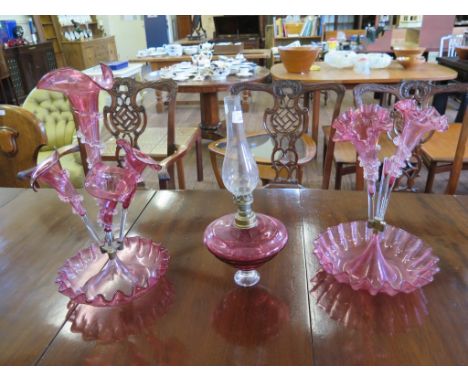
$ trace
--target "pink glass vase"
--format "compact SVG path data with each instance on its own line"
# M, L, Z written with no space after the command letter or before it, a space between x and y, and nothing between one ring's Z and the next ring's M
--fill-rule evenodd
M253 200L252 193L259 181L258 168L247 142L244 129L242 111L239 96L229 96L224 98L227 130L227 145L222 172L223 181L226 187L234 196L234 200L238 208L238 213L226 215L212 222L206 229L204 235L204 244L218 259L237 268L234 278L237 285L245 287L256 285L260 281L260 276L256 268L273 258L286 244L288 237L286 228L278 219L262 214L255 214L252 209Z
M99 208L97 220L104 230L102 238L90 221L81 202L82 198L72 186L67 172L62 169L57 152L32 171L31 184L35 190L37 183L43 182L54 188L58 193L60 199L71 204L74 213L80 215L94 242L90 247L83 249L67 261L59 271L58 283L60 292L70 297L73 301L97 306L115 305L128 302L145 293L158 282L167 270L169 255L164 247L147 239L137 236L126 238L125 229L128 209L134 196L143 172L148 166L157 171L161 170L161 166L151 158L131 146L125 140L118 140L116 145L126 153L123 167L112 166L102 162L100 152L102 146L99 134L98 96L101 90L110 89L113 84L112 72L106 65L101 65L103 73L102 82L97 82L80 72L70 68L59 69L49 73L40 80L38 88L52 90L64 93L69 99L82 143L86 149L89 171L85 179L85 190L97 200ZM115 238L113 227L113 220L118 204L122 205L119 233Z
M397 146L395 154L384 160L382 174L377 186L379 168L381 164L378 158L378 140L380 133L388 131L392 125L388 112L376 105L362 107L345 113L338 117L333 126L336 130L335 141L350 141L356 148L361 166L364 168L364 176L368 184L368 221L359 221L341 224L327 229L315 242L314 252L324 269L335 276L338 281L348 283L355 290L363 289L374 295L381 292L392 295L402 292L408 293L431 282L435 273L440 270L437 266L438 258L432 255L432 249L428 247L417 237L399 228L388 225L384 220L392 190L406 161L410 158L412 151L426 133L433 130L442 131L447 128L447 119L439 115L434 108L420 108L415 101L404 100L396 103L395 108L397 113L401 113L404 122L402 131L394 141Z

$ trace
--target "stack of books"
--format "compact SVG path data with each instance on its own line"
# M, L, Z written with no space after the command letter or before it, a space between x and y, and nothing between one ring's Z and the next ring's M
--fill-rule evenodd
M322 33L322 25L321 16L307 16L303 18L301 23L296 23L292 24L287 22L286 18L281 18L273 17L273 22L274 32L275 38L288 37L301 37L320 36Z

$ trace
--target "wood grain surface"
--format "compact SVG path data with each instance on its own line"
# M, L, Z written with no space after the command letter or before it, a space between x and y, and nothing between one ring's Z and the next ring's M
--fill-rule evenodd
M211 221L235 210L231 197L226 191L160 191L150 200L152 192L138 193L129 222L133 222L140 211L145 208L128 235L138 234L164 244L171 254L169 270L159 285L142 298L119 308L98 308L69 304L58 292L53 282L57 269L63 261L86 243L87 238L78 218L70 213L69 207L59 202L52 191L42 190L37 194L26 191L0 208L0 226L2 249L0 260L2 297L0 301L0 364L83 365L378 365L468 365L468 316L466 275L468 247L468 198L456 196L396 193L392 195L387 221L418 236L433 247L434 254L440 258L440 271L431 284L412 294L373 297L364 292L355 292L322 272L313 254L313 240L328 227L346 221L364 219L366 215L366 195L361 192L309 190L272 190L255 191L254 210L275 216L285 223L289 234L288 244L279 255L259 269L262 278L258 286L249 289L237 288L232 279L234 270L211 255L203 245L203 231Z
M366 220L366 193L332 191L325 193L306 191L301 193L301 207L310 212L304 223L307 272L310 281L309 290L316 289L311 293L310 306L313 336L314 364L324 365L468 365L468 309L467 300L468 294L466 272L468 265L468 215L454 198L438 195L396 193L392 195L386 219L389 224L399 227L419 237L433 248L433 253L440 258L439 266L441 270L435 277L434 282L411 294L400 294L393 298L385 295L371 296L364 292L355 292L348 286L337 282L320 272L318 261L313 254L313 240L329 226L333 226L345 221Z
M131 354L130 345L117 341L83 341L80 334L70 334L70 323L57 337L41 364L91 364L103 354L111 364L148 364L217 365L267 365L312 365L312 342L307 304L307 287L304 264L302 222L300 214L290 213L282 207L286 204L296 204L291 208L298 208L298 190L279 192L261 191L255 201L256 211L269 213L281 219L288 226L289 238L287 246L276 258L259 269L262 278L261 285L250 290L236 287L233 281L234 269L216 259L203 245L203 230L211 221L235 210L229 193L220 191L188 192L158 192L129 235L136 233L162 243L169 249L171 257L167 278L173 289L174 299L166 314L150 323L140 332L131 337L131 343L138 344L139 354ZM130 357L122 357L122 352Z
M409 69L404 69L398 62L393 62L388 68L371 70L370 74L361 74L354 72L353 68L346 68L342 69L334 68L323 62L317 62L314 64L319 66L320 70L310 72L303 74L296 74L288 73L283 64L275 64L270 68L273 79L296 80L313 83L314 82L330 82L344 84L355 85L361 83L398 83L404 80L416 80L439 81L454 79L457 77L457 72L447 67L433 63L425 63Z
M65 322L67 310L67 298L59 293L54 282L59 268L65 260L90 243L86 230L78 217L72 214L70 207L59 201L55 191L48 189L41 189L37 194L31 190L23 191L14 199L0 208L0 289L1 293L0 304L0 365L30 365L36 363ZM137 193L129 213L128 223L133 222L153 195L155 191ZM85 204L90 216L95 216L97 209L95 201L90 198L85 198ZM2 195L5 189L0 189Z

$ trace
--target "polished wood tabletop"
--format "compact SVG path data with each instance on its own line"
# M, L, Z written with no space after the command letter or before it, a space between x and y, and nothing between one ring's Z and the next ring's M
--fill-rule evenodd
M189 55L184 55L180 56L156 56L138 57L130 59L129 62L150 63L154 71L158 69L163 65L166 66L181 62L187 61L191 61L192 57ZM271 57L271 49L245 49L242 53L247 60L258 60L267 59ZM233 57L237 54L225 54L223 55L213 55L213 59L215 60L222 56ZM153 68L158 67L155 69Z
M365 83L398 83L404 80L438 81L449 80L456 78L457 74L453 69L434 63L425 63L412 68L405 69L401 64L393 61L389 67L382 69L372 69L369 74L363 74L357 73L351 68L345 68L341 69L332 67L324 62L320 62L314 63L321 69L302 74L294 74L287 72L282 63L276 64L271 67L271 74L274 79L289 80L297 80L309 83L324 82L330 82L348 85L355 85Z
M45 365L378 365L459 365L468 363L468 311L467 300L468 220L467 197L419 194L394 194L391 199L387 221L419 236L430 245L440 260L440 271L431 284L413 293L392 297L355 292L324 273L312 253L314 239L329 226L346 221L364 219L366 215L366 196L363 192L283 189L255 191L255 210L279 218L288 228L289 240L283 251L270 262L260 268L261 280L258 286L247 289L236 287L232 278L235 271L211 255L202 244L203 231L211 221L234 210L231 194L224 191L140 191L130 209L129 235L138 234L164 244L171 256L168 272L155 288L130 304L114 308L97 308L69 303L57 290L54 280L58 266L88 243L85 230L67 205L60 202L53 190L22 191L0 207L0 292L0 364ZM86 206L95 214L95 201L85 198ZM10 193L9 189L0 189L0 195Z
M319 66L319 70L313 70L307 73L299 74L289 73L282 63L273 65L270 70L273 79L282 80L294 80L301 81L305 83L335 83L342 84L350 88L360 84L370 83L393 84L406 80L435 81L442 81L455 79L457 76L457 72L450 68L434 63L425 63L412 68L405 69L402 65L394 60L387 68L371 70L369 74L362 74L354 72L354 68L335 68L324 62L317 62L313 65ZM313 111L312 116L312 137L317 143L318 139L318 135L320 112L320 92L316 92L313 101L312 107Z

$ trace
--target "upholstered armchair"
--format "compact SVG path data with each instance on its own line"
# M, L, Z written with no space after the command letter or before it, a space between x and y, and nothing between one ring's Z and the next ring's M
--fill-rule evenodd
M42 147L38 156L38 164L54 153L53 152L54 148L59 148L76 142L76 132L75 125L69 101L62 93L34 88L30 93L24 102L23 107L34 114L43 124L45 128L48 142L46 146ZM84 179L84 171L79 153L65 156L60 160L62 165L70 174L71 181L75 187L82 187ZM101 110L104 105L107 97L104 92L100 97Z

